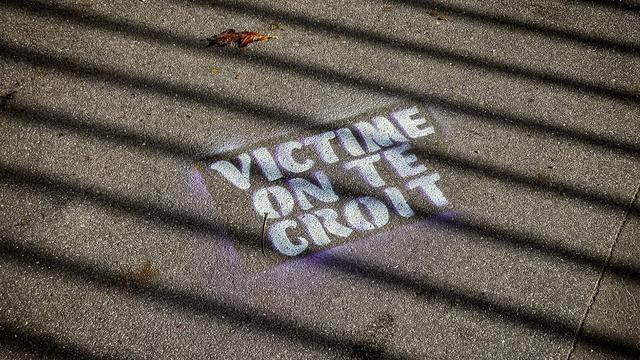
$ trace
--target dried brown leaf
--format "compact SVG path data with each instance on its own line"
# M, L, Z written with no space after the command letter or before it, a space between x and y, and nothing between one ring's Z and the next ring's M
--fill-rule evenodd
M259 41L266 41L270 39L275 37L273 36L256 32L252 32L244 31L239 33L232 29L228 29L212 38L207 38L208 43L207 47L212 46L228 46L237 43L240 48L243 48L254 42Z
M224 31L217 35L212 38L205 39L210 43L206 46L224 46L232 44L238 40L239 34L232 29L227 29L229 30Z
M246 32L246 31L240 33L240 38L239 47L241 48L245 47L250 44L257 41L266 41L274 37L269 35L259 33L257 32Z

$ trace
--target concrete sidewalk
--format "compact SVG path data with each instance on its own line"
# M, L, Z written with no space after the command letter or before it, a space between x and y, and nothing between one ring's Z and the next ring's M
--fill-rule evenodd
M4 1L0 6L0 358L175 359L396 359L599 359L640 358L640 4L629 1L520 2L488 2L395 0L339 2L235 1ZM204 39L228 29L256 31L278 37L240 49L209 47Z

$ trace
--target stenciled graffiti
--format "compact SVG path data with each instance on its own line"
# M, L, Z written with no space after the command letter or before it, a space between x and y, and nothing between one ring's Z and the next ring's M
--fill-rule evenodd
M366 114L339 122L330 130L317 133L295 134L268 140L250 147L218 155L206 162L204 178L216 207L216 214L234 240L238 250L248 262L259 250L263 216L268 220L264 235L269 246L280 257L269 262L275 262L364 237L369 232L398 225L443 211L449 203L441 187L441 175L432 170L412 152L413 146L436 136L434 124L427 119L428 115L417 106L404 106L381 112ZM269 265L260 260L260 267Z

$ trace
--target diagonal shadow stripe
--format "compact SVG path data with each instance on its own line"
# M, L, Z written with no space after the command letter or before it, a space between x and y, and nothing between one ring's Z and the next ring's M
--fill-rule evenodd
M261 313L250 308L245 309L200 295L158 284L149 284L133 281L125 274L80 260L48 253L33 247L25 247L16 240L3 235L0 244L0 256L15 263L29 266L87 282L91 282L137 296L150 297L154 300L189 312L206 314L221 321L251 325L257 329L269 332L322 348L329 347L346 351L363 348L370 352L374 352L370 345L351 339L339 338L299 324L295 321ZM513 324L548 333L569 339L575 331L574 326L559 319L533 313L519 307L499 302L472 291L457 288L448 284L437 284L424 279L416 279L408 274L397 271L387 271L340 256L334 256L325 260L326 267L362 277L368 280L376 280L391 288L416 293L427 300L432 300L486 314L500 321L507 321ZM640 351L634 345L614 336L595 333L582 338L586 343L598 346L622 355L640 355ZM396 358L409 358L406 354L394 354Z
M40 356L45 356L48 358L65 360L74 359L99 360L126 360L132 358L121 355L117 356L103 355L95 355L92 351L78 347L70 343L60 341L49 335L43 334L37 334L33 332L19 329L11 325L0 322L0 344L5 347L23 353L36 354Z
M435 95L406 90L396 86L353 76L336 71L314 67L286 60L253 54L247 57L238 52L230 51L231 56L258 64L284 69L325 82L351 86L372 91L389 96L401 96L419 103L430 103L445 109L471 115L495 123L579 141L583 143L636 155L640 155L640 144L629 144L597 134L581 133L558 125L546 124L544 120L463 102L451 100ZM140 90L144 92L152 92L169 96L176 96L205 106L221 108L238 113L250 115L259 120L268 120L295 125L300 128L314 128L316 121L311 117L257 104L252 102L209 92L202 92L186 85L180 85L170 82L133 75L127 72L90 66L70 59L66 59L39 51L21 48L0 40L0 56L20 62L57 70L70 76L98 80Z
M59 256L47 253L38 249L24 247L18 241L2 234L0 244L0 256L4 259L20 264L30 264L37 268L76 280L92 283L135 296L147 298L190 313L207 315L217 321L235 324L248 325L255 329L275 334L313 347L331 354L338 352L349 354L355 349L362 349L366 352L374 353L376 349L365 342L328 334L321 330L299 324L299 321L283 318L275 315L267 314L248 305L240 306L231 304L202 295L160 284L155 285L133 280L127 274L66 256ZM389 359L409 359L408 354L386 354Z
M181 142L161 139L152 135L141 134L113 126L107 125L108 121L96 119L88 119L80 120L65 112L30 104L29 108L24 109L8 108L0 108L0 113L6 116L5 121L28 124L79 133L103 141L107 141L142 150L154 150L171 157L175 157L193 162L221 160L233 161L233 159L219 155L210 156L207 150L189 146ZM595 191L579 189L571 183L557 182L552 182L522 174L522 173L475 159L468 159L451 155L444 151L426 145L421 147L413 147L413 152L420 159L432 160L444 165L465 171L469 171L504 182L508 182L535 190L539 190L562 196L566 196L585 201L605 209L627 209L627 199L623 197L607 195ZM317 125L320 132L333 130L331 124ZM634 206L631 212L639 211Z
M434 299L445 303L451 306L462 306L478 312L492 312L499 316L511 319L516 323L521 323L530 328L556 334L563 337L572 337L576 330L574 326L556 318L545 317L523 309L498 302L479 292L471 291L462 291L448 284L435 284L423 278L419 279L406 273L390 270L383 270L369 264L355 261L343 256L334 256L326 260L325 266L332 268L344 273L355 274L368 279L377 281L393 288L399 288L416 294L428 300ZM595 331L581 338L586 344L601 347L619 355L632 356L640 356L640 348L624 339L612 336Z
M556 85L570 90L583 92L616 100L634 103L640 102L640 94L633 91L622 90L612 87L583 80L560 74L554 74L519 65L502 62L478 56L456 52L442 47L421 44L414 42L382 35L327 20L308 17L252 4L223 1L196 0L188 3L228 11L233 11L243 14L251 13L275 20L303 27L315 31L322 31L356 39L378 46L386 47L396 51L425 56L478 68L515 77ZM113 29L114 21L92 12L57 6L52 6L36 1L25 2L17 0L5 0L5 4L14 7L19 7L25 10L35 11L47 16L55 15L77 23L82 23L92 27L102 23ZM173 0L183 4L183 1Z
M213 8L235 11L241 13L252 13L275 20L282 21L316 31L323 31L352 38L378 46L387 47L395 51L432 57L433 58L470 66L508 75L552 84L572 90L577 90L612 99L621 100L635 103L640 102L640 94L632 91L621 90L611 87L560 74L554 74L519 65L502 62L469 54L461 53L433 45L427 45L386 36L324 19L312 18L290 12L271 9L267 7L253 4L224 1L194 0L192 3ZM183 3L183 0L171 0Z
M203 161L211 156L210 150L188 145L183 142L166 139L150 134L146 134L112 125L110 125L108 120L89 117L80 118L67 112L30 103L28 108L6 107L0 107L0 115L4 116L4 121L20 124L28 124L35 127L45 127L49 129L60 130L82 135L99 141L112 143L144 151L156 151L166 156L194 162Z
M74 183L62 178L23 169L13 168L0 163L0 179L38 192L56 195L61 194L72 196L145 219L180 228L186 227L195 232L220 238L230 237L242 240L237 244L248 249L257 248L259 243L249 229L224 229L216 220L180 211L172 210L154 203L133 199L105 189L94 189ZM569 248L534 234L501 227L497 225L489 225L473 219L453 219L447 223L458 231L468 234L477 235L485 242L503 244L520 251L524 249L547 257L558 258L595 269L599 269L605 264L602 258L591 253ZM625 265L612 265L607 269L613 275L628 281L640 283L640 269ZM336 182L333 189L344 198L354 198L371 195ZM421 207L415 207L416 219L430 219L438 214L432 209Z
M579 2L588 3L596 6L605 7L613 9L618 9L630 11L640 11L640 3L634 2L631 0L578 0Z
M508 30L515 31L526 32L537 35L541 35L553 39L558 39L568 43L575 43L606 50L612 50L632 55L637 55L640 51L640 47L637 43L604 38L583 33L579 31L538 24L503 15L492 14L488 12L481 12L469 7L460 6L442 1L424 0L385 0L391 3L410 6L414 8L426 11L436 9L449 15L453 14L458 18L463 18L475 22L491 24Z
M65 195L92 202L112 209L171 226L188 228L201 233L216 236L223 236L227 233L214 221L209 218L183 212L173 211L159 205L131 199L112 191L76 184L64 179L23 169L16 169L0 164L0 179L25 187L38 192L54 195ZM242 239L244 233L232 234Z

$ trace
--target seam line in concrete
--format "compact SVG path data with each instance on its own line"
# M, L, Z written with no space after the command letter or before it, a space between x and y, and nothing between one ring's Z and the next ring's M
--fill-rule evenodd
M581 332L582 332L583 326L599 292L601 283L606 270L609 266L613 252L623 230L630 217L631 211L634 205L637 201L640 193L640 183L631 202L627 207L624 217L616 233L611 246L608 252L606 260L601 269L590 298L579 325L574 335L571 347L566 357L566 360L570 360L570 359L574 352Z

